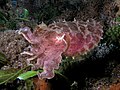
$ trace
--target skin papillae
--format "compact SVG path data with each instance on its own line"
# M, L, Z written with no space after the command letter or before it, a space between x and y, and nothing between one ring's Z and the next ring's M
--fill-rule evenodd
M27 59L27 64L29 65L31 60L37 60L36 64L33 65L33 68L36 69L40 68L43 69L43 72L38 74L38 76L40 79L44 79L45 78L50 79L54 77L54 70L59 68L59 64L60 64L62 59L62 55L68 56L72 56L81 55L85 54L95 47L99 43L101 38L102 38L103 32L102 27L99 22L94 21L96 20L90 19L92 20L87 20L86 22L82 21L76 21L78 20L71 21L65 22L67 21L55 22L54 23L47 25L43 23L35 27L34 31L32 33L29 27L20 28L19 33L20 34L22 34L27 41L31 44L30 51L28 52L24 51L24 52L20 54L26 54L31 56L32 57Z

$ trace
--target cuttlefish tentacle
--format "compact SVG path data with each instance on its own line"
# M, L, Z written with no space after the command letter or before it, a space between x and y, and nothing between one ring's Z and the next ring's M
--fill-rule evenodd
M27 59L27 65L32 65L32 66L34 65L29 62L37 58L39 56L36 55L32 57Z
M19 29L18 34L22 34L25 39L30 43L33 44L37 43L33 34L31 31L32 30L28 27L23 27L25 28L20 28L20 31Z
M21 52L23 53L19 53L22 55L26 55L24 54L31 56L35 55L31 52L25 51Z

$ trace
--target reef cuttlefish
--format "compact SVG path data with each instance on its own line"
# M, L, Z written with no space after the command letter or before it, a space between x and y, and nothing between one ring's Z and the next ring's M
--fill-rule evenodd
M29 65L31 60L37 60L37 63L32 66L35 68L39 68L43 69L43 72L38 74L38 77L41 79L45 78L50 79L54 77L54 69L58 69L62 59L62 55L69 56L81 55L86 53L88 52L96 46L98 46L97 45L102 37L103 33L102 27L99 22L96 22L96 21L92 19L85 22L83 21L76 21L78 20L71 21L65 22L67 21L55 22L54 23L47 25L43 23L37 26L36 27L32 33L29 27L20 28L19 33L20 34L22 34L27 41L31 44L31 47L29 52L24 51L22 54L26 54L31 56L32 57L27 59L27 64Z

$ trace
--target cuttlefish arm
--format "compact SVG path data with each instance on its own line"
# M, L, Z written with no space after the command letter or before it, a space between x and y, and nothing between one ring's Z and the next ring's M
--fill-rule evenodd
M36 44L37 43L35 39L35 37L31 31L29 27L23 27L25 28L20 28L20 31L19 29L18 34L22 34L25 39L30 43L32 44ZM26 55L25 54L33 57L27 59L27 65L31 65L30 62L31 61L37 58L37 54L36 56L33 52L29 51L24 51L20 54L22 55ZM31 50L31 47L30 48Z
M30 28L28 27L23 27L25 28L20 28L18 32L18 34L22 34L25 39L30 43L32 44L36 44L38 42L36 42L34 34L32 33Z
M27 55L32 56L34 55L32 52L24 51L23 52L19 54L23 55Z

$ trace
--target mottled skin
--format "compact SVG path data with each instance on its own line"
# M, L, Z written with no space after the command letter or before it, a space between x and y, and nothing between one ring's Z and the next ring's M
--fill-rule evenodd
M74 56L80 54L84 54L86 53L95 47L99 42L102 36L103 30L102 32L102 27L99 23L94 21L95 20L87 21L88 22L78 21L74 20L73 22L67 22L65 21L53 23L49 25L48 26L43 23L37 26L32 33L29 27L20 28L19 33L23 35L26 40L30 43L31 43L31 47L29 52L25 52L25 51L21 54L27 54L31 56L31 58L27 59L27 63L30 64L30 61L36 59L37 59L37 62L34 66L33 64L33 68L42 68L43 70L43 72L38 74L38 77L43 79L44 78L50 79L54 77L54 69L58 69L61 62L62 57L61 54L63 54L67 56Z
M40 31L36 30L36 31L32 33L30 30L30 28L26 27L21 29L20 30L19 34L20 33L24 36L26 40L32 44L32 45L29 52L24 52L21 54L27 54L32 56L31 58L27 59L27 63L30 64L30 61L36 59L37 57L37 62L34 66L33 68L43 68L44 71L42 73L38 74L39 78L46 78L50 79L50 78L54 77L54 69L58 69L59 65L59 62L60 64L62 58L61 54L66 50L67 45L65 40L64 39L65 34L63 33L61 33L59 34L53 31L47 31L45 27L44 29L46 30L38 30Z

